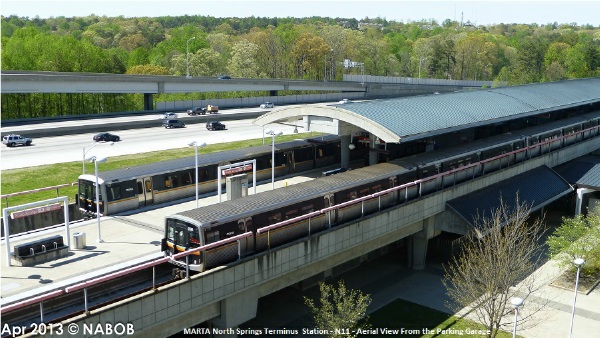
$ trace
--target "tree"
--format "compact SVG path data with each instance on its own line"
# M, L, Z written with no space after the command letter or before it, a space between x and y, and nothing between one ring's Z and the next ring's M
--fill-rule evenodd
M245 39L236 43L235 43L232 49L232 56L228 64L228 69L230 74L235 77L252 78L258 77L258 65L256 61L256 56L259 48L256 44L252 43Z
M319 285L321 294L320 299L320 306L315 305L312 299L304 297L305 303L310 309L314 319L317 328L330 331L328 337L356 337L359 329L367 329L368 325L365 321L360 321L365 319L367 308L371 301L370 297L357 290L347 290L344 283L341 279L336 287L321 282Z
M542 256L542 246L539 241L543 231L543 224L541 219L529 221L530 206L518 200L518 195L512 205L501 200L498 208L474 220L475 230L466 236L462 252L454 257L448 266L444 266L445 273L443 281L449 297L454 303L448 305L456 311L469 306L479 322L489 330L488 337L495 337L502 326L515 324L504 322L513 309L509 301L516 296L525 299L540 287L532 277L525 279L537 268ZM527 310L531 313L539 311L544 304L529 302ZM530 315L519 319L520 323L530 319Z
M579 215L572 218L563 218L561 226L557 228L553 234L548 237L547 243L549 247L549 256L558 260L561 266L572 266L572 263L575 258L584 258L586 263L582 267L582 272L588 274L594 273L600 270L600 207L596 207L587 216Z

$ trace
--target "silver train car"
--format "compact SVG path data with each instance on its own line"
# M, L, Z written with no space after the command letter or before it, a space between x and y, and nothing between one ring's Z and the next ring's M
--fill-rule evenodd
M110 215L143 207L191 197L195 195L195 157L184 158L121 169L100 172L98 183L100 187L100 212L104 215ZM275 176L282 176L340 163L340 139L336 136L327 136L312 139L287 142L275 145ZM271 179L272 145L266 145L221 152L198 155L198 172L199 192L203 194L217 190L218 166L230 164L252 159L256 160L256 171L257 181ZM85 214L92 216L96 214L95 175L85 174L78 177L79 186L77 200L79 209ZM222 185L226 181L222 178Z
M358 218L365 214L373 213L385 208L405 202L468 180L561 148L582 140L599 136L600 113L596 112L521 130L510 134L500 135L440 151L429 152L346 172L275 190L167 216L165 224L165 234L160 248L167 256L249 232L253 235L237 241L190 255L189 268L195 271L203 271L267 249ZM310 219L296 222L266 233L258 233L258 229L283 221L411 182L420 179L422 184L398 190L375 199L326 212ZM534 146L528 151L516 152L527 146ZM558 140L544 145L540 143L554 139ZM592 128L584 133L573 133ZM470 164L479 164L460 170Z

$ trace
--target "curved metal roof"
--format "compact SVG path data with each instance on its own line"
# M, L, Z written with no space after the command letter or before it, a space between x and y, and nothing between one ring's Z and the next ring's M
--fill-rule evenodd
M547 83L533 84L473 91L367 101L333 105L292 107L276 109L256 119L253 124L264 125L307 115L318 116L340 120L359 127L387 142L396 142L412 140L472 127L533 115L589 103L600 102L600 78L589 78Z

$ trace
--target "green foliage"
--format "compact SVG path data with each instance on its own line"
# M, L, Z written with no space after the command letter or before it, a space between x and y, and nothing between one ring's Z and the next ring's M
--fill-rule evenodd
M344 282L340 280L337 287L323 283L319 284L321 294L319 306L315 305L312 299L305 297L305 303L310 309L314 319L316 327L320 329L325 329L329 331L329 337L357 337L356 329L366 329L370 326L361 320L365 318L367 308L371 301L370 297L357 290L350 290L346 289ZM340 328L345 331L339 332Z
M516 84L598 76L600 72L600 29L589 25L583 26L551 24L547 25L501 24L486 26L462 26L457 22L446 20L439 24L431 19L405 23L378 18L352 19L319 17L301 18L217 18L197 15L189 16L148 18L102 17L91 15L87 17L68 18L64 17L42 19L38 18L2 17L1 65L3 70L27 70L73 72L123 73L135 66L150 65L166 68L169 75L186 75L188 64L192 76L214 76L225 73L243 77L321 80L341 80L344 74L359 74L360 68L342 69L341 64L345 58L364 63L366 75L419 77L419 69L423 77L468 80L495 80L494 86L503 83ZM29 115L20 111L22 104L10 99L17 105L3 103L3 115ZM115 109L123 112L131 104L125 99L125 105ZM78 110L93 111L98 109L83 107ZM79 114L76 110L66 114Z
M547 240L550 257L557 259L562 266L572 266L572 263L575 258L585 258L585 263L582 267L583 273L592 273L600 271L600 208L597 207L586 216L580 215L570 218L563 218L563 222Z

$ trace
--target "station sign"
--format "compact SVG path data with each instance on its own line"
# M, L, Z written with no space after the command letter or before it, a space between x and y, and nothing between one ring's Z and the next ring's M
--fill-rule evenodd
M223 176L240 173L252 170L253 169L253 165L251 164L247 164L240 166L222 170L221 172Z
M11 213L11 219L16 219L25 217L33 215L45 213L51 211L60 210L62 207L60 203L56 203L52 204L40 207L18 211Z

